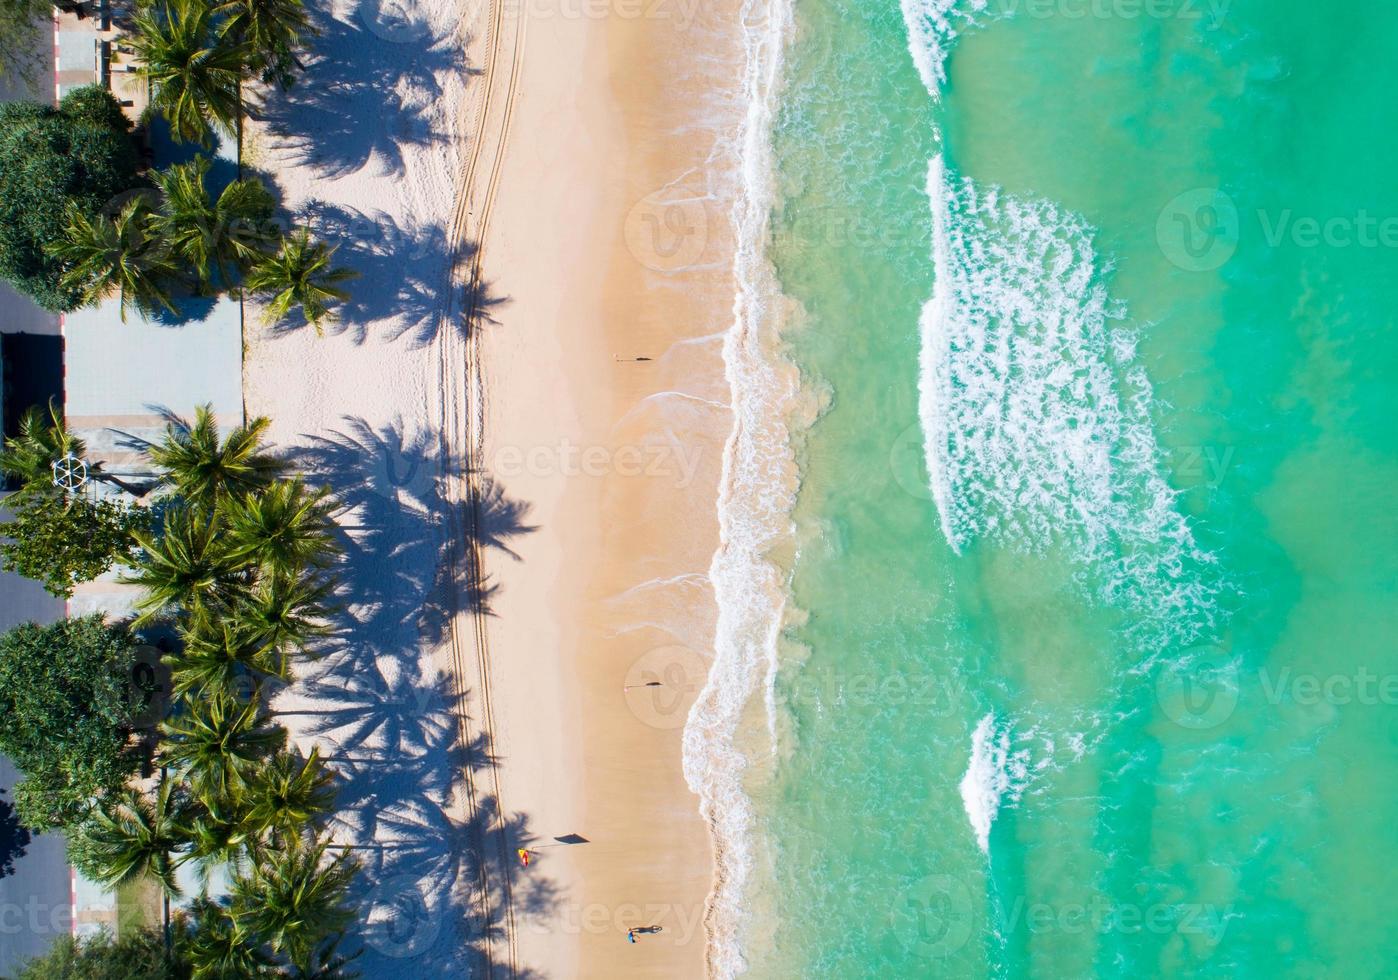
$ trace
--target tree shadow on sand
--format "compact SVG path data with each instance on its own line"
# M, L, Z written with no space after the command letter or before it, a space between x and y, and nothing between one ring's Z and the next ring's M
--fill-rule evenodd
M459 504L446 499L438 433L405 431L401 423L376 427L359 418L345 418L339 432L309 439L293 456L310 477L334 486L345 505L345 553L340 572L343 606L330 652L301 671L296 688L298 703L281 712L342 776L334 831L336 841L350 844L363 867L359 936L365 952L354 965L366 977L456 977L485 974L497 964L508 892L514 916L547 916L557 903L556 889L534 869L521 869L511 858L534 838L526 814L500 813L498 801L485 792L494 761L488 739L465 713L467 694L424 653L445 637L452 613L486 606L491 586L470 587L459 571L449 534L463 526ZM480 545L509 551L511 539L529 532L526 507L491 489L482 507Z
M296 223L308 227L315 236L336 248L335 263L357 272L360 277L346 286L350 298L338 308L339 319L325 327L330 334L347 335L357 344L365 343L372 323L393 341L403 340L414 348L426 347L444 327L465 331L468 309L478 324L495 324L494 311L509 301L492 293L488 284L478 283L473 296L466 286L452 284L452 252L446 229L439 223L405 227L383 212L370 213L313 199L295 215ZM304 319L294 318L270 327L274 337L305 328ZM475 244L465 246L459 261L469 263L477 250Z
M435 31L426 19L411 14L399 17L377 0L352 0L342 17L318 16L313 19L321 34L313 40L305 72L289 92L271 92L255 113L265 121L279 148L291 150L299 163L312 165L329 178L344 177L375 162L388 175L404 174L404 149L444 143L449 135L433 125L434 104L443 94L443 78L465 71L462 40Z

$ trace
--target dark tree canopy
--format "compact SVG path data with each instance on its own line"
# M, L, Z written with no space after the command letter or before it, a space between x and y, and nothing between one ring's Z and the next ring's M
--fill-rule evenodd
M99 84L71 91L56 108L32 102L0 103L0 274L46 309L58 313L76 308L81 302L80 290L60 284L64 264L44 248L65 236L70 205L85 215L94 216L121 194L141 185L138 154L119 104Z
M10 756L27 777L16 789L15 802L25 825L42 831L80 818L92 800L120 788L135 771L140 761L130 745L135 650L133 639L123 627L106 624L99 615L63 620L48 626L25 624L0 635L0 752Z

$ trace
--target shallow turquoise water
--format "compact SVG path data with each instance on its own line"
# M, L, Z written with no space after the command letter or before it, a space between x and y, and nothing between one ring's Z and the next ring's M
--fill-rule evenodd
M765 865L744 952L754 976L1380 976L1398 959L1389 882L1398 741L1394 487L1398 481L1392 378L1398 357L1397 27L1379 0L1330 7L1289 0L1233 0L1216 20L1204 4L1131 5L1009 4L956 30L938 103L913 65L904 14L892 0L798 0L783 110L775 136L782 201L771 248L783 288L803 309L788 333L792 356L828 408L799 442L803 478L792 594L810 619L790 631L778 687L785 723L776 775L755 790Z

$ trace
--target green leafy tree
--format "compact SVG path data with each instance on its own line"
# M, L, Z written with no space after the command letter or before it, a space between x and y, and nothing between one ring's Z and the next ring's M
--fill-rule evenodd
M261 441L271 421L263 417L255 418L234 429L222 440L211 406L205 405L197 409L193 424L179 420L167 426L163 439L146 450L150 461L164 473L164 479L182 499L210 509L224 496L241 496L265 488L283 472L285 465L265 451Z
M319 33L312 25L302 0L228 0L217 5L217 13L225 18L221 30L225 36L246 47L248 68L258 75L262 82L288 89L295 82L295 72L304 68L298 56L308 38Z
M265 298L267 303L266 321L270 323L285 321L298 311L321 334L325 324L336 320L333 305L346 301L350 296L340 285L357 278L357 272L333 266L335 248L312 239L308 231L300 229L285 238L276 253L264 255L250 271L246 283L248 290Z
M269 722L257 701L239 701L227 696L218 696L184 703L184 711L162 725L162 760L185 777L196 796L206 802L239 800L253 780L256 769L285 745L286 730Z
M325 567L337 552L329 489L309 489L300 478L276 481L259 493L225 499L222 510L229 537L229 549L233 556L256 567L271 579L294 579L307 569Z
M36 831L58 827L81 817L92 801L119 790L139 766L139 757L131 745L135 653L133 639L123 627L105 624L99 615L64 620L45 627L27 623L0 635L0 748L26 775L20 789L34 781L29 791L16 793L16 805L25 824ZM43 792L30 792L37 785Z
M323 944L335 940L355 917L348 901L348 890L357 872L357 863L346 853L327 858L328 842L322 841L312 845L263 852L248 874L234 878L231 893L231 912L235 922L268 946L273 953L286 957L292 964L309 965Z
M66 268L62 259L46 250L46 246L64 239L72 208L90 219L116 198L143 183L138 174L139 158L126 121L114 99L99 85L71 91L56 107L30 102L0 102L0 274L42 307L55 313L76 309L83 301L82 290L62 281Z
M118 939L104 932L92 937L81 939L69 936L60 936L46 954L29 961L17 975L18 980L190 980L192 967L182 949L177 945L172 956L167 958L164 940L158 931L143 928L124 932Z
M275 202L270 191L257 179L244 179L231 182L214 200L205 185L210 164L209 158L200 156L190 163L174 165L154 177L164 199L152 220L153 233L190 269L206 290L210 289L215 273L223 285L231 285L235 272L245 271L262 253L261 249L269 239L268 226L275 209Z
M120 318L125 323L128 308L133 305L143 313L152 314L161 309L179 315L171 294L172 286L180 280L182 272L162 239L152 233L151 200L143 194L131 197L114 216L103 214L88 216L76 207L70 208L65 235L47 248L67 267L60 284L81 296L83 305L96 306L114 295L118 298Z
M231 135L236 130L241 110L240 87L248 50L220 35L213 7L204 0L162 0L140 10L134 20L134 29L129 39L139 66L137 73L151 84L151 106L168 120L174 139L212 145L212 128Z
M146 511L107 499L91 499L81 494L65 494L55 490L25 494L13 498L14 509L11 521L0 525L0 532L11 539L0 544L0 567L40 582L52 594L67 599L77 584L95 579L117 564L133 564L139 536L150 525Z

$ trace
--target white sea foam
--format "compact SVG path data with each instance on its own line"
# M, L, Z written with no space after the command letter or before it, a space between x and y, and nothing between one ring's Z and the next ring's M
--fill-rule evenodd
M909 38L909 51L925 86L934 99L940 100L941 90L946 81L946 63L951 45L958 35L976 24L978 17L985 14L988 0L901 0L901 7Z
M989 539L1032 552L1063 541L1082 565L1096 567L1099 597L1129 611L1136 636L1146 648L1193 642L1212 620L1216 592L1200 571L1214 559L1199 547L1166 479L1150 419L1150 383L1135 357L1135 338L1101 280L1108 270L1095 253L1092 229L1082 217L1048 202L1008 195L950 174L940 154L930 162L927 186L933 221L934 292L922 313L920 408L931 487L946 539L958 554L972 539Z
M775 732L774 682L786 589L783 573L765 558L772 546L793 534L790 514L795 492L795 467L784 419L797 387L793 368L779 357L780 291L764 249L774 195L774 170L771 136L784 48L791 26L791 0L747 0L742 13L746 51L743 98L746 110L736 148L740 184L733 208L736 291L732 323L723 340L723 359L732 401L733 427L725 447L718 505L720 541L709 570L718 609L713 662L706 684L692 708L684 734L684 773L689 786L698 795L715 844L715 881L706 916L709 976L733 978L746 968L739 942L753 857L753 814L742 783L750 762L742 736L744 716L759 697L766 711L769 737Z
M989 855L989 838L992 825L1002 807L1018 801L1030 777L1028 749L1011 749L1011 726L998 721L993 711L981 718L972 735L971 750L967 768L959 787L963 805L978 845L983 853Z

